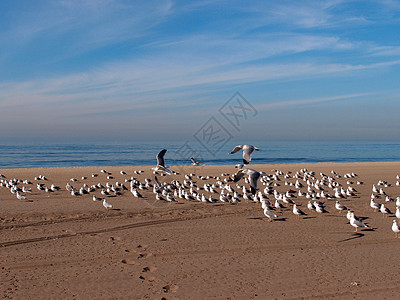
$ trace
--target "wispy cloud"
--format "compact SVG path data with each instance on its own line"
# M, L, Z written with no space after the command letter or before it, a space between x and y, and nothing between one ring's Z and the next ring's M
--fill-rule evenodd
M271 102L271 103L260 104L256 107L260 110L265 110L286 108L291 107L303 105L318 104L337 101L351 100L364 97L373 95L375 93L361 93L357 94L353 94L343 95L328 97L305 99L299 99L288 101Z
M327 83L325 97L309 87L308 96L300 95L287 98L292 101L260 104L261 109L293 108L299 105L348 100L367 96L376 89L363 82L366 74L376 74L376 80L399 64L400 45L385 36L377 38L361 33L376 29L373 25L382 22L386 27L398 24L391 11L398 11L397 1L368 1L376 12L376 16L358 2L341 0L320 2L312 1L254 1L247 3L232 1L191 1L182 3L166 0L140 2L119 0L85 1L50 1L0 13L0 24L6 30L0 31L0 77L0 105L2 123L10 123L13 117L27 115L25 124L50 120L55 123L72 118L96 121L97 116L106 115L108 119L128 112L141 120L156 116L162 120L167 113L175 116L184 111L190 116L191 111L211 104L220 93L254 85L260 95L268 94L269 89L283 89L276 83L286 82L288 87L297 81L303 81L312 88L320 78L329 78L324 82L334 82L340 76L346 76L357 84L343 83L344 91L334 90Z

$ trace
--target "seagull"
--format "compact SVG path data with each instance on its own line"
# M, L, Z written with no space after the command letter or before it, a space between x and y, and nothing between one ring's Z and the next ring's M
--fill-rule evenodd
M103 199L103 206L107 209L111 209L112 207L112 205L105 200L107 199Z
M157 165L153 170L157 172L158 171L163 171L170 175L172 174L172 172L170 168L165 166L164 156L167 151L167 149L163 149L158 153L156 157L157 161Z
M283 205L276 199L275 201L275 205L274 205L276 209L278 209L287 208Z
M396 238L400 237L397 235L400 233L400 229L399 225L398 225L396 220L393 220L392 230L395 234L395 238Z
M346 218L350 221L351 220L351 216L353 212L349 209L347 211Z
M311 203L310 199L307 204L307 208L310 210L315 210L315 205L314 207L313 203Z
M386 214L392 214L392 213L388 208L383 205L385 204L381 204L380 210L384 217Z
M243 151L243 164L249 164L251 160L251 156L255 149L257 151L262 150L251 145L239 145L235 147L230 153L231 154L235 153L242 149Z
M203 162L201 161L197 161L192 157L190 158L192 162L193 167L194 166L198 166Z
M238 172L234 175L234 179L233 179L235 183L239 181L244 175L249 175L249 177L251 192L253 196L256 194L257 188L257 182L261 175L261 173L252 169L243 169L243 165L241 164L236 165L237 169L238 167Z
M398 207L396 207L396 211L395 214L396 218L400 219L400 208Z
M26 198L26 197L22 195L17 191L16 194L17 199L20 200L25 200Z
M303 211L296 207L298 206L295 204L293 206L293 211L292 209L293 214L295 214L297 219L299 219L300 215L307 215L307 214L303 212Z
M340 211L339 212L343 211L344 210L348 210L348 208L342 204L340 203L338 202L340 201L336 201L335 206L336 209Z
M350 222L351 226L352 226L356 228L355 232L357 232L357 231L359 227L363 228L367 228L369 227L360 220L355 218L354 213L351 213L351 217Z
M276 218L277 216L273 211L269 210L269 208L268 207L264 208L264 215L269 218L270 223L272 220L272 218Z
M100 201L103 199L101 198L96 197L96 195L93 195L93 199L92 197L93 201Z

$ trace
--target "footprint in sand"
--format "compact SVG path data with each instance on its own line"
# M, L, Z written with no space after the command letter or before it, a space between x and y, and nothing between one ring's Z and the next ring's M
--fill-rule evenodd
M154 282L158 282L161 280L157 278L157 277L145 275L141 275L140 277L139 275L139 279L140 279L144 281Z
M137 253L137 251L132 249L125 249L124 252L127 253Z
M165 294L166 293L175 293L177 291L178 287L178 285L173 284L169 284L167 285L162 288Z
M152 272L156 270L156 268L154 267L144 267L142 270L142 272Z
M141 259L148 258L153 255L151 254L153 253L139 253L138 257L137 258L137 259Z
M134 265L137 263L133 260L129 259L123 259L121 262L124 264L130 265Z

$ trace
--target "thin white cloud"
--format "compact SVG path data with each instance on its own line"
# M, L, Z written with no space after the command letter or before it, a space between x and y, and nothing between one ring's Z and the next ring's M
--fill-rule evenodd
M360 93L358 94L353 94L343 95L328 97L305 99L300 99L288 101L283 101L267 103L257 105L257 109L261 111L263 110L267 110L285 108L302 105L317 104L336 101L351 100L358 98L369 96L373 95L373 93Z

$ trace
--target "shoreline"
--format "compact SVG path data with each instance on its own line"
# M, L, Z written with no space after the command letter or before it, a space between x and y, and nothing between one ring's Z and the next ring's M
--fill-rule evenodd
M8 168L0 167L0 171L3 170L20 170L43 169L53 169L84 168L144 168L150 168L156 166L155 165L127 165L105 166L98 165L90 166L68 166L46 167L14 167ZM389 163L400 163L400 160L394 160L392 161L359 161L337 162L333 161L311 162L304 162L276 163L256 164L250 163L249 167L250 166L255 166L278 165L306 165L329 164L367 164L372 163L370 164L380 163L384 164ZM236 164L222 164L214 165L202 164L198 167L212 167L222 166L224 167L229 166L233 166ZM192 164L187 164L183 165L168 165L172 168L177 167L177 168L186 167L192 167ZM240 159L235 163L241 163Z

